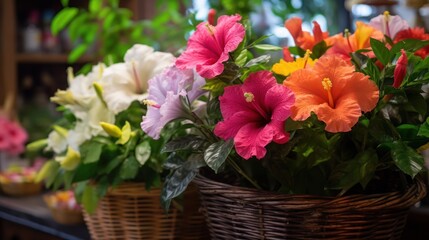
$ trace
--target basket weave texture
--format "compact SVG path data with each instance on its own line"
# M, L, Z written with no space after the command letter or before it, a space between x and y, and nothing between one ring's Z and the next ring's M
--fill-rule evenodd
M400 239L406 220L409 208L425 196L426 190L424 183L419 180L404 192L394 192L382 194L358 195L352 195L340 197L327 197L307 195L279 194L247 188L238 187L218 182L199 175L194 182L198 185L203 209L212 239Z
M162 208L160 202L161 189L157 188L152 188L149 192L145 190L145 183L124 183L110 191L99 203L97 209L92 215L84 211L84 219L93 240L102 240L125 239L129 240L138 239L157 239L161 240L168 239L204 239L203 234L208 234L205 230L204 216L197 211L197 215L192 219L196 232L188 232L193 229L188 229L187 236L182 237L176 235L182 233L176 229L185 223L181 222L183 214L176 208L172 207L167 215ZM199 208L199 204L193 206ZM199 195L193 194L197 197Z

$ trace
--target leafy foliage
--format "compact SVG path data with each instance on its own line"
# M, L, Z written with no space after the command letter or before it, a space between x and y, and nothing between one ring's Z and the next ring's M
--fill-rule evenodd
M196 22L192 14L185 17L181 12L181 4L189 5L188 1L166 1L168 0L157 1L155 18L148 20L134 20L130 9L120 7L119 0L111 0L107 1L99 0L89 0L88 9L71 7L67 1L62 1L63 9L57 13L53 20L51 28L53 34L57 34L62 30L67 29L71 39L77 46L69 53L68 62L74 62L84 55L85 53L90 54L96 47L96 59L102 59L107 63L114 63L122 60L125 52L133 45L137 43L151 45L162 50L177 51L185 42L185 35L193 27L187 22L188 18ZM170 31L164 31L168 27Z

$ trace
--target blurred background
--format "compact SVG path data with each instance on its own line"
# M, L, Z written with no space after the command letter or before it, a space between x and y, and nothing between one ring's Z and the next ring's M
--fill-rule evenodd
M158 50L171 52L177 55L186 45L186 41L197 24L206 20L210 9L216 9L218 15L238 13L251 22L255 36L269 35L265 43L281 46L290 46L294 44L291 36L284 26L284 20L295 16L303 18L303 30L312 31L312 21L318 21L323 31L328 31L332 35L348 29L353 33L356 20L366 22L387 10L393 15L399 15L405 19L414 27L429 29L429 0L267 0L38 0L0 0L0 115L19 121L29 134L28 142L46 137L51 130L50 126L59 118L55 104L48 99L59 89L65 89L67 85L67 68L72 67L76 73L87 72L90 66L101 61L109 64L121 61L126 50L136 43L151 45ZM429 218L429 210L425 208L413 212L405 232L405 239L429 239L426 226ZM51 239L46 236L39 238L32 234L19 238L12 238L16 235L6 236L8 229L16 234L22 230L20 226L6 226L3 222L0 226L0 239ZM282 58L280 51L277 58Z

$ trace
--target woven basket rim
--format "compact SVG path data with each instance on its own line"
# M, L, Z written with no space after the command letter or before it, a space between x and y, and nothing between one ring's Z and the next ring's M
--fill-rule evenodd
M412 185L408 187L405 191L397 191L384 193L370 194L356 194L346 195L338 197L334 196L325 196L302 194L284 194L250 188L231 185L213 180L199 173L194 180L203 194L211 194L222 195L229 198L234 198L238 201L244 204L251 204L269 206L270 208L289 209L323 208L326 207L340 208L347 206L351 208L355 208L368 211L380 209L380 204L385 209L406 209L412 206L423 198L426 194L426 187L423 181L419 178L415 178Z

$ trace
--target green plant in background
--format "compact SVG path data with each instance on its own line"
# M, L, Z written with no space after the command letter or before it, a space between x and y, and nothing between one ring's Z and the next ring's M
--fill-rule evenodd
M74 62L86 53L90 53L95 50L95 57L102 60L106 63L113 63L121 61L126 50L136 43L144 44L152 46L157 49L164 50L171 52L176 51L185 44L185 34L191 30L193 26L189 24L188 19L192 19L194 15L186 16L180 10L190 6L189 1L172 1L166 0L156 1L156 6L155 18L148 20L134 20L130 9L120 7L120 0L90 0L88 4L88 9L80 8L69 6L69 0L61 0L63 7L61 11L57 13L52 23L51 28L53 34L58 34L63 30L67 29L69 35L71 40L76 43L76 47L69 53L68 62Z

